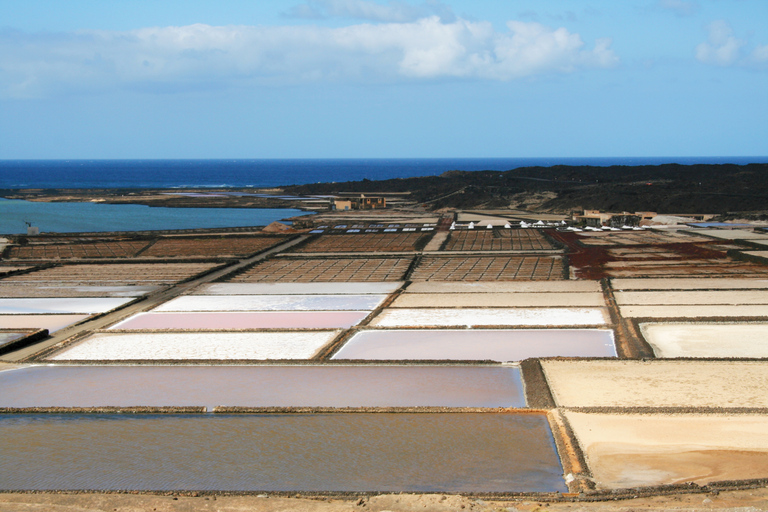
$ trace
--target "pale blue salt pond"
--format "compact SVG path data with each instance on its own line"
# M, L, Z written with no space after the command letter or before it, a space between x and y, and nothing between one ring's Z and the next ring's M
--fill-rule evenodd
M150 207L142 205L118 205L98 203L55 203L0 199L0 234L26 234L26 221L40 229L41 233L60 232L58 233L193 229L261 226L290 217L308 214L302 210L294 209L207 208L176 208Z

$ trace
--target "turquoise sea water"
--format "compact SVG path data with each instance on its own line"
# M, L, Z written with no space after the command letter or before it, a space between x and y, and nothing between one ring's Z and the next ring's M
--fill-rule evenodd
M0 234L26 234L26 221L40 228L41 233L57 232L61 233L190 229L261 226L290 217L305 214L302 210L294 209L203 208L173 208L151 207L140 205L120 205L89 203L43 203L14 200L0 199Z

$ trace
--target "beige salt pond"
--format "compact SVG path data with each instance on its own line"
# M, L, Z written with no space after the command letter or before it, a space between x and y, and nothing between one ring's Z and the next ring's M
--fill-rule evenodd
M7 329L46 329L51 333L71 325L87 319L90 315L73 315L65 314L43 315L0 315L0 328Z
M310 329L347 328L357 324L369 315L370 311L340 311L306 312L206 312L192 313L188 312L148 313L139 313L110 327L111 330L231 330L254 329L295 329L299 328Z
M465 308L447 309L428 308L414 309L385 309L385 310L371 321L371 325L383 327L456 326L487 326L491 325L510 326L582 326L603 325L607 323L605 310L594 308L496 308L474 309Z
M609 489L693 482L702 485L713 481L758 479L768 477L768 419L765 415L679 414L675 415L607 414L582 413L569 411L565 414L586 456L587 462L598 488Z
M475 360L518 361L534 357L616 357L612 331L592 329L552 330L543 329L535 330L385 330L365 331L355 334L331 359L390 360Z
M337 336L340 331L246 332L196 332L116 334L106 333L95 334L77 343L50 357L51 360L144 360L227 359L305 359L310 358Z
M653 349L656 357L665 358L694 357L705 358L768 358L768 323L644 323L640 325L643 336Z
M768 290L711 290L709 291L639 291L615 292L616 301L620 305L663 305L667 306L680 305L764 305L768 304Z
M757 408L768 407L768 362L728 361L676 361L666 360L634 361L624 360L566 361L549 360L541 362L556 403L562 407L654 407L686 408L693 407L718 408Z
M614 290L695 290L718 289L768 289L768 279L756 279L703 277L701 278L671 278L661 279L649 278L645 279L619 278L612 279L611 283Z
M406 289L406 293L437 293L441 294L452 293L466 294L471 293L532 293L555 292L601 292L601 287L599 281L579 280L572 281L528 281L498 282L493 281L461 282L419 281L410 283Z
M625 305L619 307L621 314L626 318L696 318L719 317L768 317L768 305L703 305L698 305Z
M402 282L358 282L336 283L331 282L323 283L215 283L202 285L194 291L194 295L349 295L372 294L390 294L397 290L403 283Z
M481 366L348 366L344 365L258 366L114 366L35 366L0 372L0 407L26 408L35 407L121 407L206 406L209 410L221 405L245 407L413 407L423 406L446 407L526 407L519 367Z

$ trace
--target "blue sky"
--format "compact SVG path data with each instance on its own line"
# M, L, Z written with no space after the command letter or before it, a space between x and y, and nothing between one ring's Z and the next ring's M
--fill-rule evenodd
M766 156L768 147L768 0L477 0L473 1L299 0L119 0L0 0L0 158L221 158L719 156Z

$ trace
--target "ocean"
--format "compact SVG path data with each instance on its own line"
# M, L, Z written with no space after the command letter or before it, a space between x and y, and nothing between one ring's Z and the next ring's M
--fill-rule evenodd
M501 171L532 166L575 165L655 165L667 163L692 164L732 164L768 163L768 156L758 157L614 157L592 158L504 158L396 159L264 159L192 160L0 160L0 189L39 188L164 188L273 187L321 182L340 182L366 179L375 180L437 175L450 170L494 170Z

